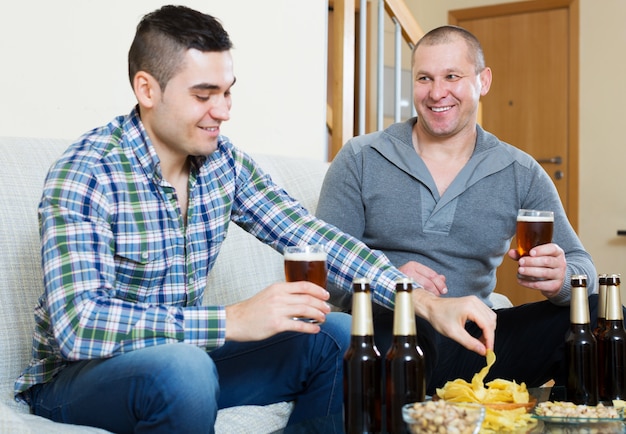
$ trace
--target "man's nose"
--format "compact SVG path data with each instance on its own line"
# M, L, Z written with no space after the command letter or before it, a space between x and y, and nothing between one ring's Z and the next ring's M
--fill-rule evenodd
M447 83L442 80L435 80L432 82L431 91L430 89L431 98L435 100L441 99L444 95L445 96L448 91L447 87Z
M209 111L209 115L214 119L223 120L221 121L226 121L230 119L230 110L231 104L227 98L222 97L216 104L211 107Z

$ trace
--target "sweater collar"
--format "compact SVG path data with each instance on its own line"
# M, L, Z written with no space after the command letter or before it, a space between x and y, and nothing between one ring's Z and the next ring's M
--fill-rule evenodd
M515 158L507 145L492 134L484 130L481 126L476 124L477 136L474 152L469 160L446 191L443 197L456 197L469 187L484 177L502 170L514 162ZM438 196L434 182L424 162L414 149L412 142L412 130L417 120L416 116L404 122L393 124L380 133L387 139L377 140L371 146L384 157L400 169L429 187L433 195Z

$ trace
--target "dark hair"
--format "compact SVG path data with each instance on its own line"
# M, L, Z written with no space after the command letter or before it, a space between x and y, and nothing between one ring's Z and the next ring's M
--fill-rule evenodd
M469 49L468 52L469 59L475 66L476 73L482 72L485 67L484 53L481 45L478 39L469 31L461 27L449 25L445 25L429 31L418 41L413 49L413 56L419 45L426 45L431 46L453 41L455 37L460 37L464 39Z
M138 71L145 71L154 77L163 91L168 82L181 66L184 54L189 49L196 49L204 52L213 51L220 52L232 49L232 43L228 34L217 19L184 6L178 6L166 5L157 10L145 15L137 26L136 33L128 54L129 78L132 86L133 79Z

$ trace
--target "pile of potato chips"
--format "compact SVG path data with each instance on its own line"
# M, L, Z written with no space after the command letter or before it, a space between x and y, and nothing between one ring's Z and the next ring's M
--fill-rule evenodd
M474 375L470 384L462 378L447 382L443 388L437 389L437 396L444 400L452 402L472 402L484 404L486 408L486 415L482 426L481 433L511 432L523 428L528 428L536 422L527 411L527 404L531 401L525 383L518 384L513 381L498 379L491 381L485 385L484 380L491 367L495 362L496 358L495 353L489 349L486 356L487 365L479 372Z

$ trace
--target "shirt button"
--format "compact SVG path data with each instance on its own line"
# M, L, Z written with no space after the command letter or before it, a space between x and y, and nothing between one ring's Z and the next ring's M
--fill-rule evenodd
M143 252L141 255L142 259L147 260L149 257L149 253L147 252Z

